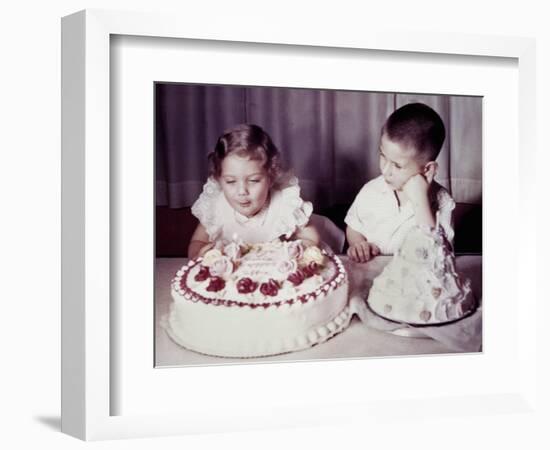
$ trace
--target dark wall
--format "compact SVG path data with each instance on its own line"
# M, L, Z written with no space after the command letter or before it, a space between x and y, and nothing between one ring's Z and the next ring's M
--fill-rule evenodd
M157 206L156 211L156 257L186 257L190 239L198 221L191 213L191 207L179 208L175 209L164 206ZM463 203L457 203L453 216L455 225L455 236L454 245L456 254L482 254L482 206ZM338 205L317 212L328 217L343 230L345 230L344 218L350 205Z

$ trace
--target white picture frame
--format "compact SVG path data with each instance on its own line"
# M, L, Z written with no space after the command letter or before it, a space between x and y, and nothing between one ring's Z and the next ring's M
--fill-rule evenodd
M492 391L466 389L458 398L455 390L444 396L441 390L409 396L398 392L393 398L368 400L361 396L326 399L305 395L299 406L291 402L275 404L259 395L244 394L241 405L219 402L214 405L200 405L200 398L190 397L185 408L168 413L144 408L139 412L113 414L115 391L123 388L111 369L119 355L112 349L112 339L117 333L110 302L118 280L111 279L112 235L111 188L119 183L118 174L113 172L109 149L113 139L110 121L110 110L113 93L110 86L110 42L113 35L232 42L257 46L275 44L321 47L334 54L352 49L363 49L419 55L424 54L508 58L517 62L517 104L519 141L511 156L519 156L519 178L511 181L510 194L515 209L525 220L511 224L524 239L515 251L518 256L535 260L535 235L527 231L534 227L533 186L526 175L534 166L535 140L535 47L533 39L524 38L374 31L327 36L322 31L305 33L259 26L237 27L217 23L215 28L206 28L190 18L169 15L87 10L64 18L62 24L62 108L62 173L62 431L85 440L172 435L191 433L247 430L295 426L328 425L345 422L360 424L365 420L401 420L404 414L419 415L430 405L436 407L440 417L496 414L507 411L517 414L535 414L541 409L537 403L536 330L527 311L536 310L535 270L512 263L509 269L514 278L511 284L511 301L517 300L516 286L523 286L522 310L515 316L514 351L509 357L515 371ZM280 364L225 368L224 376L246 376L253 380L271 376L283 379L288 375L314 379L319 372L319 365ZM368 363L359 360L324 363L322 374L337 380L348 374L365 372ZM369 363L369 371L374 364L385 379L403 362L390 358ZM419 368L419 361L407 360L417 370L432 371L442 369L437 359L426 358ZM196 379L200 369L175 374L185 386L186 379ZM200 374L203 389L210 389L213 375L205 369ZM468 363L464 355L462 360L446 361L450 371ZM485 356L490 366L491 346L496 340L489 337ZM501 178L491 175L492 184L502 182ZM489 327L488 333L498 333Z

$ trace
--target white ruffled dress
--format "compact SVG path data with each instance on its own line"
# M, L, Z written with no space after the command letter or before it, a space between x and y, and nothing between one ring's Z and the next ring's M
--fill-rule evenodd
M211 242L220 240L225 241L239 240L251 244L271 241L280 237L289 238L297 231L307 225L310 219L313 209L311 202L303 201L300 195L298 180L294 177L290 179L286 186L278 190L271 189L269 200L263 209L254 216L249 218L235 211L227 201L219 184L214 178L210 177L205 184L202 192L197 200L192 206L191 212L205 228Z

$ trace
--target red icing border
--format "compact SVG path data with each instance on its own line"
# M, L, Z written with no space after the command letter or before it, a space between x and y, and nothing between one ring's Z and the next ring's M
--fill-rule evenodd
M282 301L261 303L250 303L239 300L228 300L204 297L188 288L186 285L187 278L192 268L203 259L199 258L190 261L185 267L187 268L181 276L176 276L172 281L172 287L186 300L194 302L202 301L201 302L215 306L224 306L231 307L235 306L242 307L247 306L253 309L260 307L266 309L270 307L278 307L283 304L287 304L291 305L298 301L304 304L311 300L316 300L318 294L316 292L319 290L327 293L330 289L330 283L336 282L335 288L343 283L347 280L347 273L344 268L343 264L340 260L336 261L336 257L327 254L323 249L322 253L332 261L336 268L335 274L330 279L326 281L311 293L305 294L292 299ZM341 274L344 274L340 282L334 281ZM186 298L187 294L190 298ZM190 265L191 262L195 263ZM328 286L328 289L324 289Z

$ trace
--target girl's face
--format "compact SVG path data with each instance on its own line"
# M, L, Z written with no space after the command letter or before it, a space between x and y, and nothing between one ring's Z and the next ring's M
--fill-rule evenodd
M223 159L221 166L221 173L219 181L226 199L234 210L247 217L252 217L260 211L268 199L271 183L267 172L264 168L261 161L253 160L246 157L235 155L229 155Z
M385 134L381 137L379 162L381 172L386 182L395 190L401 190L404 184L414 175L424 172L424 165L415 159L415 151L411 149L407 149L402 144L391 141Z

